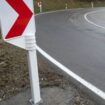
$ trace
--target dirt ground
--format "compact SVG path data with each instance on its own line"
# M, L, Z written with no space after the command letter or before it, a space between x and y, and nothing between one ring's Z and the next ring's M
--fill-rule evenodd
M1 101L5 100L21 92L25 89L29 88L30 87L29 76L27 60L27 51L25 51L21 49L16 47L9 44L3 43L5 42L0 41L0 101ZM54 69L57 67L55 67L46 61L44 57L42 57L38 52L38 62L39 68L40 82L41 88L53 88L58 87L63 89L67 86L69 86L75 89L76 90L72 103L72 105L96 105L96 103L90 99L87 95L78 90L77 90L76 86L73 85L70 81L66 80L64 76L55 72ZM70 103L69 105L71 105Z

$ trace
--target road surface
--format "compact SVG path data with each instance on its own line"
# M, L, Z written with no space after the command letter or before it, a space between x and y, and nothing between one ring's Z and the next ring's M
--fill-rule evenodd
M103 26L104 28L105 24L105 21L104 23L105 17L105 12L102 7L102 11L101 10L101 8L97 9L85 9L71 10L61 11L45 14L40 15L36 16L36 22L37 30L36 34L37 42L38 46L44 50L46 52L52 57L76 74L81 77L85 80L92 84L97 88L98 88L103 91L104 96L105 94L104 95L105 89L105 58L105 29L103 28L101 28L95 25L94 24L95 23ZM84 15L86 15L87 13L87 17L90 21L90 24L86 19ZM97 11L95 10L99 11L100 10L101 12L97 12L89 13L92 11ZM91 22L92 21L93 24L92 25Z

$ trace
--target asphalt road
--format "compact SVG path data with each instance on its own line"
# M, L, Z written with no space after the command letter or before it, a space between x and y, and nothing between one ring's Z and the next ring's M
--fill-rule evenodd
M73 10L61 11L47 14L39 15L36 18L37 34L36 32L37 43L41 48L55 59L64 65L78 75L87 81L91 83L97 87L98 88L105 92L105 30L98 27L87 22L84 17L84 14L91 11L102 10L100 9L81 9L77 10ZM87 17L91 20L96 23L101 25L101 24L105 26L105 24L103 24L105 18L103 18L101 17L104 17L105 11L101 12L100 12L93 14L91 14ZM102 18L103 20L103 22L102 23Z

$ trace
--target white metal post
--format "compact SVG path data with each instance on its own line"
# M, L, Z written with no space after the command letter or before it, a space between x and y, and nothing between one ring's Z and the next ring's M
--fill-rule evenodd
M91 7L94 8L94 4L95 3L91 2Z
M40 12L42 12L42 2L40 5Z
M66 2L65 7L65 9L68 9L68 6Z
M30 80L31 88L32 100L31 101L32 105L38 105L41 101L40 91L39 80L38 69L37 58L36 49L36 45L35 36L31 35L27 35L26 38L26 47L28 51L28 60L29 68Z

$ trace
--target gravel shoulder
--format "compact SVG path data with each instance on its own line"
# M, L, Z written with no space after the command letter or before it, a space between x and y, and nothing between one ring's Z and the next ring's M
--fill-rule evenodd
M16 105L17 102L17 105L29 105L26 100L29 100L31 96L30 93L30 87L29 76L27 60L27 52L21 49L3 42L1 40L0 43L0 102L1 100L0 105ZM95 102L88 96L84 93L79 90L75 85L73 85L71 81L66 79L63 75L56 73L55 70L57 71L58 68L54 66L54 65L50 63L43 57L38 53L38 60L39 72L40 80L41 92L43 100L43 104L41 105L97 105L97 103Z

